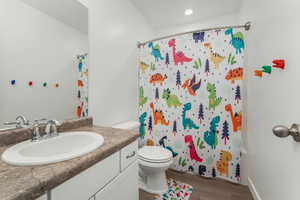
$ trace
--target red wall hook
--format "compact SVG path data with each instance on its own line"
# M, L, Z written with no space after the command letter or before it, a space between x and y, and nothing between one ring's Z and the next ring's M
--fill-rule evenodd
M285 67L285 60L281 59L277 59L272 61L273 65L272 67L277 68L284 69Z

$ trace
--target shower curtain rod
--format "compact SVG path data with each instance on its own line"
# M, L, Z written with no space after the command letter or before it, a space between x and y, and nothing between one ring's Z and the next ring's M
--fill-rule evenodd
M250 30L251 24L251 22L247 22L243 25L240 25L226 26L213 27L213 28L200 29L186 32L178 33L161 37L153 39L148 41L142 42L137 42L137 46L140 47L142 45L144 45L149 42L152 42L164 39L181 35L192 33L204 31L217 30L231 28L245 28L246 31Z

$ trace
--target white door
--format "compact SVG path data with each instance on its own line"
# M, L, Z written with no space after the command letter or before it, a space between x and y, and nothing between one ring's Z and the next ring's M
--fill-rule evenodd
M251 20L253 24L250 31L246 34L247 42L246 54L247 82L247 123L245 128L247 136L246 140L248 148L248 156L246 157L248 170L248 180L251 188L257 199L266 200L299 200L300 180L300 143L294 141L292 137L282 138L277 137L271 132L274 125L284 125L290 127L292 123L300 123L300 28L299 24L300 12L299 14L300 1L288 0L252 0L250 1L243 1L241 12L243 22ZM284 70L272 66L272 72L270 75L265 72L262 78L254 76L254 71L260 69L265 65L272 65L273 59L283 59L287 62Z

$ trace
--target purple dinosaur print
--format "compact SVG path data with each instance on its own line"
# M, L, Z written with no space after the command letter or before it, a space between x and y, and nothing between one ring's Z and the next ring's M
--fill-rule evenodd
M195 32L197 33L193 33L193 38L195 41L195 43L198 43L198 41L203 42L204 42L204 40L205 32Z

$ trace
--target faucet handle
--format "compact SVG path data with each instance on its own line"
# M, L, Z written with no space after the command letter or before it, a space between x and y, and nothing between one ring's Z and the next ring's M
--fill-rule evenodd
M56 120L49 120L46 125L46 127L45 131L48 137L57 136L58 134L57 130L57 126L58 126L62 124L58 121ZM51 132L51 130L52 126L53 128Z
M40 127L38 126L42 125L46 125L45 121L47 121L47 119L43 118L42 119L34 120L34 122L32 126L33 130L32 139L32 141L37 141L41 139L42 137L40 133ZM43 122L45 123L42 123Z

